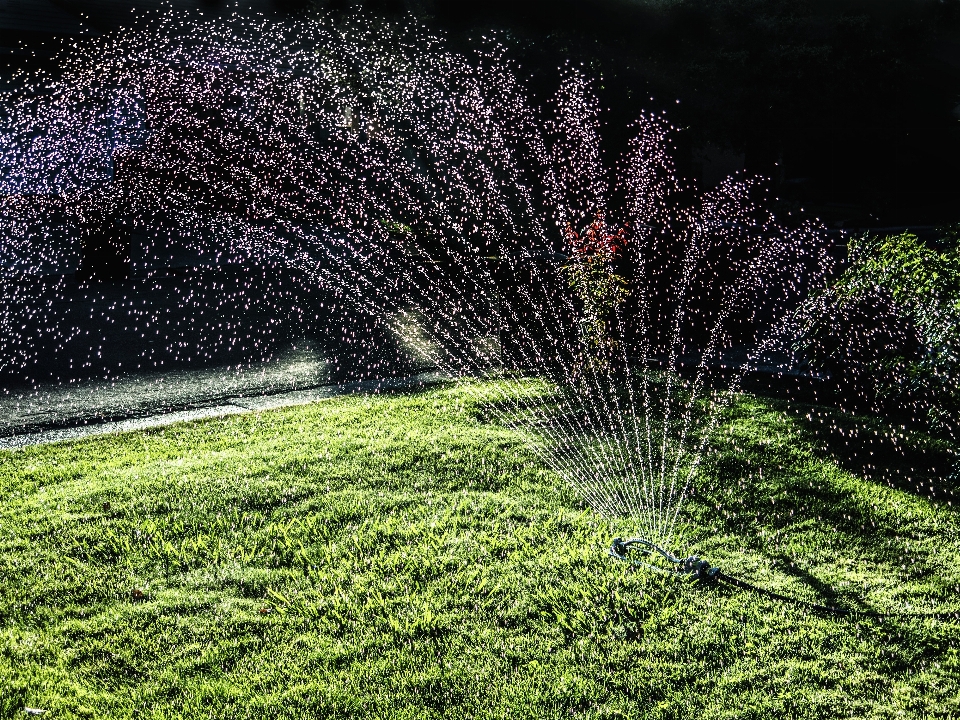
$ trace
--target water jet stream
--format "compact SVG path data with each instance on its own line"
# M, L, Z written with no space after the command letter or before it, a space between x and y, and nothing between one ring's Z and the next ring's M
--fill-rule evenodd
M647 541L668 546L721 414L739 381L778 338L776 320L823 279L830 263L816 226L783 227L753 200L763 188L758 179L734 177L691 203L669 157L670 125L661 114L638 118L635 137L617 168L605 168L600 147L601 108L588 78L574 68L561 69L558 93L545 108L533 104L504 48L491 42L460 55L418 26L320 20L284 24L249 20L185 22L172 14L132 32L96 39L64 58L61 75L33 77L31 91L5 98L9 118L0 130L0 213L6 233L1 267L40 266L36 229L57 214L68 234L93 223L116 228L172 224L196 252L226 263L242 258L292 269L305 287L321 288L332 302L353 307L369 325L383 326L424 361L458 379L488 416L521 434L546 467L570 485L595 512L635 523ZM752 348L727 390L718 389L714 370L723 352L736 345ZM606 305L591 305L606 284L622 280L625 292ZM3 363L24 363L13 331L3 342ZM0 321L13 330L17 310L9 299ZM683 378L684 357L695 356L693 378ZM602 245L610 237L623 238L615 251ZM114 98L106 114L97 109L103 97ZM749 307L763 288L765 307ZM571 236L592 240L574 248Z

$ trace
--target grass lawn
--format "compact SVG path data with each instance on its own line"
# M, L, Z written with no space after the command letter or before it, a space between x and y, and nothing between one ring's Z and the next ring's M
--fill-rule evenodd
M596 517L529 454L520 436L485 419L484 399L455 385L415 394L340 397L319 404L0 453L0 718L25 717L24 706L48 710L45 717L386 718L879 718L960 717L960 620L823 616L729 586L693 586L618 563L605 553L613 535L632 533L631 523ZM960 515L947 478L955 447L873 421L862 423L830 411L743 396L727 416L684 517L690 529L678 552L702 554L730 574L803 599L871 610L960 608Z

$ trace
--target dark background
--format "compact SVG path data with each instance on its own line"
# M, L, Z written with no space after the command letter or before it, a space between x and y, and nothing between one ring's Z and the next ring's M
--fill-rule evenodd
M468 3L457 0L247 0L248 11L282 18L321 12L344 16L360 11L373 17L396 18L412 11L423 22L447 33L454 46L466 48L480 35L498 37L532 78L531 90L542 99L554 92L564 63L581 63L595 79L607 114L604 141L614 157L627 146L631 122L643 111L665 110L677 130L675 153L680 172L702 187L709 187L738 170L769 176L777 208L796 217L801 207L837 228L928 227L960 220L960 0L597 0L593 2L508 0ZM136 271L136 259L123 255L123 272L88 278L83 273L7 279L13 297L33 297L44 312L30 312L17 348L27 356L27 365L10 365L0 372L0 394L10 395L13 388L90 378L106 380L136 371L162 372L174 367L263 362L306 338L330 363L331 380L406 372L401 352L375 327L375 338L353 337L353 316L310 295L291 299L270 289L299 285L275 268L202 266L190 260L165 261L153 269ZM0 89L18 87L17 72L53 65L67 42L131 25L141 13L160 12L165 5L208 15L235 10L220 0L0 0ZM187 384L166 402L173 408L199 396ZM227 302L214 301L225 286L239 289Z
M950 0L828 0L690 0L578 2L497 2L477 4L435 0L427 5L435 23L461 36L489 27L507 28L534 69L549 69L567 57L583 62L602 78L604 104L612 110L608 131L612 150L623 146L624 129L642 108L667 110L671 121L684 129L678 136L677 158L682 172L709 187L736 168L769 176L785 210L806 207L834 226L929 225L960 220L960 3ZM382 9L397 3L373 3Z
M683 130L676 135L678 164L682 173L708 187L736 169L768 176L782 209L795 211L802 207L836 227L926 226L960 221L960 0L528 0L252 0L247 0L244 11L279 16L327 12L397 18L410 11L424 22L450 34L452 42L466 44L480 34L498 33L543 88L555 87L557 68L567 60L582 63L598 78L604 105L610 109L606 142L617 153L626 143L629 123L643 110L667 109L671 121ZM160 0L0 0L0 52L8 58L5 79L17 68L49 63L64 39L113 30L135 22L136 15L164 8ZM223 0L174 0L165 5L210 14L236 10Z

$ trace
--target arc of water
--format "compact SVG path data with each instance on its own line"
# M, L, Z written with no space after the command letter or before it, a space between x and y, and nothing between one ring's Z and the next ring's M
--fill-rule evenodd
M703 400L707 356L714 352L734 299L727 298L715 322L692 385L683 386L676 370L695 275L712 242L736 233L717 230L747 211L674 210L667 197L679 187L670 162L658 156L666 135L666 121L644 116L625 163L627 205L624 215L632 221L637 287L652 286L646 254L661 238L680 233L685 241L679 276L669 287L665 342L669 343L666 372L654 373L653 299L642 294L630 319L617 307L610 320L617 342L575 379L565 362L584 352L583 338L570 329L578 308L555 261L548 271L517 238L555 251L566 225L578 226L610 204L611 186L599 152L599 106L588 80L579 71L566 71L550 122L532 106L502 50L489 46L474 59L448 52L422 28L341 27L307 22L281 28L264 20L251 24L199 24L179 39L150 32L96 40L96 61L66 74L56 102L79 102L85 88L119 87L142 100L152 131L141 157L143 167L127 188L131 210L145 217L159 209L176 214L185 226L217 225L236 239L234 250L294 267L398 332L399 313L420 307L427 329L418 349L454 376L499 379L501 397L492 403L477 384L468 390L502 425L522 432L545 466L562 477L599 513L632 516L652 540L671 534L716 416L701 425L692 412ZM422 255L444 269L432 273L393 243L381 221L409 222L435 235L439 245ZM202 142L188 137L176 152L162 143L182 126L201 122L206 107L221 107L226 128L212 128ZM523 378L497 364L508 356L521 368L534 368L553 390L532 392ZM517 342L500 350L472 339L488 337L494 325L512 328ZM163 186L150 180L171 172L200 179L202 188ZM503 273L530 275L509 292L499 285ZM500 269L484 261L479 242L498 249ZM341 229L343 238L335 241L314 226L317 222ZM632 351L627 339L630 321L639 325L640 341ZM472 301L487 306L489 318L464 310ZM317 122L328 130L328 146L312 130ZM244 160L231 155L235 145L250 153ZM89 203L110 201L109 191Z

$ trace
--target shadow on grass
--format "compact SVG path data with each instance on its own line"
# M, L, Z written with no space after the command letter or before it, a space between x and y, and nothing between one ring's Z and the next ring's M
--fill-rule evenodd
M833 587L804 569L809 563L833 565L836 572L845 573L846 564L868 558L879 567L904 569L905 577L937 571L940 555L933 535L918 548L909 538L915 533L950 533L940 520L918 508L901 518L898 511L889 513L885 493L858 492L839 476L822 475L817 463L824 461L879 489L885 486L928 500L943 509L953 512L957 478L947 478L956 466L959 448L951 441L904 428L883 419L857 417L819 406L764 400L769 415L751 401L734 409L729 421L749 423L704 459L703 475L712 479L686 508L692 525L717 533L738 536L744 548L767 558L779 571L800 581L825 605L839 603L851 609L864 609L855 588ZM834 554L838 550L839 565L827 556Z
M784 405L784 409L803 433L802 438L810 442L820 453L843 469L861 478L938 502L955 501L960 487L960 478L955 474L960 457L960 448L955 441L931 436L883 418L867 418L813 405Z

